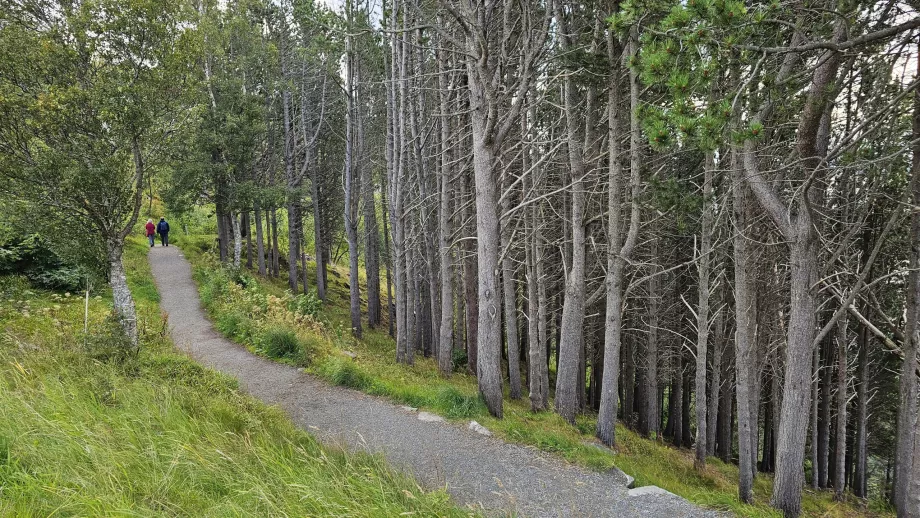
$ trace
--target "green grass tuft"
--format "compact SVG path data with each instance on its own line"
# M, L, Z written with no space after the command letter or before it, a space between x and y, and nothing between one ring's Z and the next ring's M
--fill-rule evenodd
M292 359L300 353L301 348L300 343L296 335L292 330L284 328L273 328L265 330L260 338L260 343L263 350L269 357L277 359Z

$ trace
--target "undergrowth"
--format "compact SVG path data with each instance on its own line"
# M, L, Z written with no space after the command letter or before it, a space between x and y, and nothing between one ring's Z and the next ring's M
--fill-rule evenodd
M150 277L143 244L131 246L126 256L130 283L138 304L141 345L138 355L101 354L123 345L124 337L110 327L111 300L103 296L90 298L90 334L82 335L84 298L33 289L24 277L0 277L0 471L0 516L367 516L466 516L470 513L453 507L445 492L424 492L410 479L389 469L381 457L352 454L320 446L310 435L296 428L281 412L240 393L234 379L206 369L176 351L169 340Z

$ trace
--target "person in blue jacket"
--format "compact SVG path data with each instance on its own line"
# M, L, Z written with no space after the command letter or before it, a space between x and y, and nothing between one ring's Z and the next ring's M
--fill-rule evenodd
M156 227L157 232L160 236L161 242L161 246L169 246L168 234L169 232L169 224L162 216Z

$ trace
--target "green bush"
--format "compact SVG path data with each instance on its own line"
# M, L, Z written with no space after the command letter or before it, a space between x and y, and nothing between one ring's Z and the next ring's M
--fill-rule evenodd
M309 316L315 318L317 317L322 306L322 301L315 296L312 292L308 294L299 294L291 298L288 304L288 309L299 314Z
M332 358L323 365L322 374L330 381L337 385L345 386L359 390L367 390L372 386L373 380L369 375L362 371L350 360L342 358Z
M265 331L262 335L260 341L260 345L263 352L270 357L278 359L284 358L296 360L301 351L300 341L292 330L284 328L274 328Z
M459 348L454 348L452 352L452 366L454 371L460 371L465 370L468 363L468 358L466 350Z
M240 312L235 310L231 310L223 313L218 314L215 325L220 332L235 339L244 340L248 338L251 333L252 321Z

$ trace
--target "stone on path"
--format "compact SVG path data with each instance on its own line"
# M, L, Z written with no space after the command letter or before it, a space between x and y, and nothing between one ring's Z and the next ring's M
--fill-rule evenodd
M648 486L643 486L638 488L630 489L627 494L632 497L638 496L655 495L668 496L680 498L680 497L657 486L652 485Z
M428 412L419 412L418 417L419 420L425 422L443 422L446 420L442 417Z
M470 421L469 426L468 424L468 429L477 433L488 436L492 436L492 433L486 428L477 422L475 421Z

